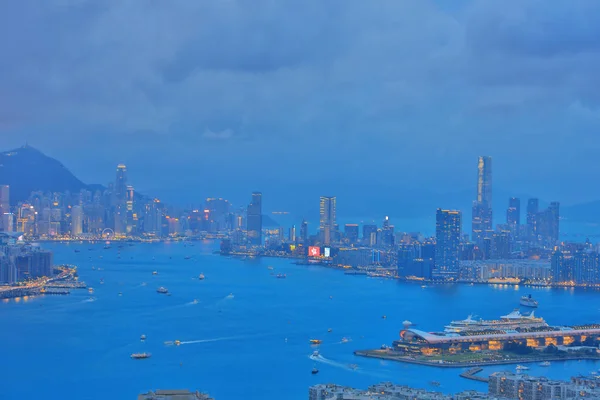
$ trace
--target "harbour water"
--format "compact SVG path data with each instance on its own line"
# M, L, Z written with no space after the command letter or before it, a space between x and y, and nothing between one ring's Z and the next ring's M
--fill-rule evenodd
M553 325L600 322L600 291L580 289L555 289L481 285L427 286L361 276L348 276L339 271L316 266L298 266L285 259L241 260L214 255L216 242L195 242L193 246L182 243L138 244L104 250L104 244L43 244L55 252L55 263L78 264L80 278L95 289L92 295L86 290L71 290L70 296L46 296L0 301L0 386L2 399L36 398L41 395L49 399L134 399L138 393L153 389L180 388L206 391L218 400L245 398L306 400L309 385L329 382L363 388L380 380L446 392L470 389L486 390L485 384L458 378L461 369L443 369L356 357L353 350L377 348L397 338L404 320L410 320L423 330L439 330L452 319L463 319L472 312L484 318L496 318L518 307L520 296L530 293L541 303L537 313ZM600 364L590 361L555 363L548 367L530 365L530 374L566 379L573 375L598 370ZM150 359L131 360L130 353L152 352ZM486 367L481 375L513 368L509 366ZM168 288L170 296L155 292L160 285ZM309 345L309 339L319 339L324 342L318 347ZM321 354L315 362L309 358L315 349ZM316 375L310 374L314 365L321 371ZM286 274L286 279L276 279L276 273ZM429 384L437 380L441 385L435 388Z

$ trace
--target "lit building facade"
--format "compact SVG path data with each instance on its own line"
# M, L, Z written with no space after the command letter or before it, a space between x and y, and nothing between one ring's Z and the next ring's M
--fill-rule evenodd
M476 244L481 244L489 231L492 231L492 158L488 156L480 156L478 160L477 192L477 196L472 208L472 239Z
M456 210L446 210L438 209L436 215L436 233L435 264L433 274L434 279L452 280L458 278L459 268L460 245L462 216L461 212Z
M262 246L262 192L252 192L252 200L247 209L247 235L249 244L253 246Z
M334 230L336 223L336 196L320 196L320 231L322 240L325 245L329 245L332 241Z

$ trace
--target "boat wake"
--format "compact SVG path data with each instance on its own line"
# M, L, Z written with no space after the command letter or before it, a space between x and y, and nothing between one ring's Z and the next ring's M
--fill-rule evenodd
M347 370L354 370L349 365L331 360L326 358L321 355L316 356L314 355L310 355L309 358L314 361L340 368Z
M204 339L185 341L180 341L179 344L180 345L196 344L222 341L231 340L236 340L246 338L243 336L239 336L235 337L224 337L208 339ZM165 345L170 346L175 345L175 341L168 341L164 342Z
M82 301L82 303L86 303L95 302L96 300L96 298L94 297L90 298L89 298Z

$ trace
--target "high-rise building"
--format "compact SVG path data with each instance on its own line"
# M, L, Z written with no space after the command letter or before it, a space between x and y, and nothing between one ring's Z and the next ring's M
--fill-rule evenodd
M461 212L454 210L446 210L438 209L436 215L436 238L434 278L441 279L456 279L459 271L459 264L461 229Z
M527 233L529 241L535 241L537 238L537 215L539 211L539 199L535 198L528 199L527 210Z
M252 192L252 200L247 209L247 233L249 244L255 246L262 246L262 192Z
M349 244L355 244L358 242L359 234L359 228L358 224L346 224L344 228L344 231L345 237Z
M372 224L367 224L363 225L363 244L372 247L376 245L377 233L377 226Z
M78 205L74 205L71 210L71 236L74 237L80 236L82 233L83 213L82 206Z
M336 223L336 196L320 196L320 231L322 240L325 245L331 244L332 235L334 231L334 227Z
M296 227L294 224L289 230L289 241L292 242L296 242L297 239L296 234Z
M126 231L129 235L134 229L134 195L135 191L133 186L127 184L126 193Z
M115 184L114 189L114 210L114 230L116 234L122 234L126 233L127 227L127 170L125 164L119 164L117 167Z
M308 225L307 221L303 219L300 230L300 241L301 243L306 245L308 241Z
M394 226L390 224L389 217L385 216L381 232L381 247L392 247L395 241L394 232Z
M520 222L520 212L521 214L520 205L520 199L514 197L509 199L509 203L507 211L506 220L508 226L511 233L513 237L517 236L519 232Z
M0 217L1 217L6 213L10 213L10 204L9 197L10 189L8 185L0 185ZM0 231L8 231L4 224L3 218L0 218L0 227Z
M488 233L492 231L492 158L488 156L480 156L478 160L477 195L477 197L473 204L472 215L472 240L480 245Z
M556 249L552 255L551 260L551 268L552 282L556 284L565 281L565 270L564 266L565 262L565 258L563 254L560 250Z
M553 245L559 241L559 228L560 212L559 214L560 202L551 202L547 210L548 216L548 225L547 232L549 243Z

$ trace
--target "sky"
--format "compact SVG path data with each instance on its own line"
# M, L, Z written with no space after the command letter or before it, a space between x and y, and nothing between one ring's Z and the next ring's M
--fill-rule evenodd
M251 190L262 190L274 209L312 200L320 194L338 196L338 207L348 206L348 213L360 213L369 201L387 208L404 207L427 200L444 207L455 195L475 197L477 155L493 156L495 202L505 203L508 195L529 195L570 204L599 199L600 104L600 3L596 0L511 0L507 1L425 0L170 0L32 0L3 2L0 6L0 144L3 150L17 147L26 142L61 161L85 182L104 184L113 179L116 163L127 163L131 182L141 191L188 202L211 195L246 200Z

